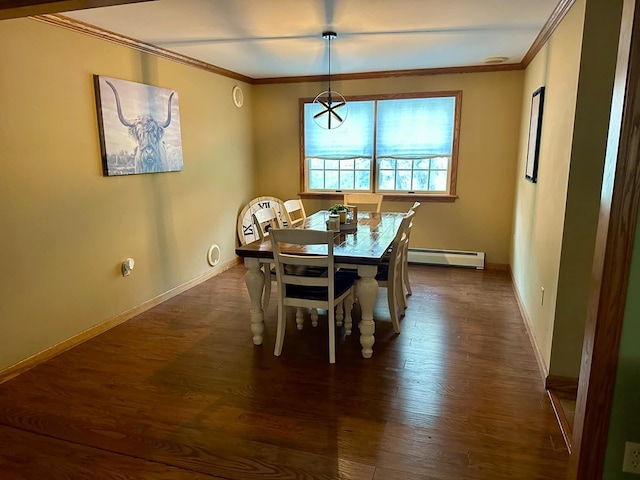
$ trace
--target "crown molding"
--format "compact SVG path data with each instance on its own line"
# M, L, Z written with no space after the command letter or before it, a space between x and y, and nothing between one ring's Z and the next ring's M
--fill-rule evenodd
M556 7L525 55L521 61L521 65L526 68L548 40L575 2L575 0L561 0Z
M0 20L65 11L69 11L126 4L145 2L151 0L57 0L53 1L49 0L2 0L0 3Z
M204 70L230 78L251 84L255 80L246 76L193 58L123 35L59 14L48 14L28 17L51 25L65 28L70 30L137 50L146 53L177 62L196 68Z
M500 65L488 65L434 68L381 71L356 73L336 74L331 75L332 80L357 80L412 76L442 75L447 74L476 73L502 71L523 70L522 64L504 64ZM257 85L266 84L276 84L293 83L316 82L326 81L329 77L325 74L322 75L302 76L262 78L253 79L253 83Z

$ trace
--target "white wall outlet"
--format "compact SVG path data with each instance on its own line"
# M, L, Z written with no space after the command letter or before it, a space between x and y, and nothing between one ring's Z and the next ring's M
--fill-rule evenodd
M123 276L129 276L135 265L134 259L132 258L127 258L126 260L122 262L121 267L121 271Z
M625 447L625 452L622 471L629 473L640 474L640 443L626 442Z
M540 296L541 301L541 305L544 305L544 299L545 291L544 287L541 287L541 298Z

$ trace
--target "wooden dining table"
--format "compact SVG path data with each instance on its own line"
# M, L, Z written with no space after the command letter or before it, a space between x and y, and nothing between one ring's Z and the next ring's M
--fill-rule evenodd
M378 268L390 246L400 226L404 213L374 212L357 212L357 228L336 232L334 239L334 260L336 264L357 269L359 277L357 289L361 313L361 319L359 326L363 358L371 358L373 351L375 327L373 313L378 291L378 284L375 278ZM245 279L250 299L251 329L255 346L263 343L264 322L264 313L262 309L262 300L265 278L262 268L268 268L274 260L269 237L238 247L235 251L237 255L243 258L247 270ZM325 230L329 213L323 210L307 217L297 228ZM307 253L311 255L320 253L317 246L306 247L306 251L299 247L292 246L289 250L283 245L282 252L287 253Z

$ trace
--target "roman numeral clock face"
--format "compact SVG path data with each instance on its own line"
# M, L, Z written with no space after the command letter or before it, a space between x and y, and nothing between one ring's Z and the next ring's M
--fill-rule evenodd
M260 239L257 227L253 221L253 214L260 209L273 207L279 215L280 221L286 228L287 225L286 218L283 213L284 210L283 203L279 198L267 196L258 197L250 201L242 210L238 218L238 223L237 227L240 243L244 245Z

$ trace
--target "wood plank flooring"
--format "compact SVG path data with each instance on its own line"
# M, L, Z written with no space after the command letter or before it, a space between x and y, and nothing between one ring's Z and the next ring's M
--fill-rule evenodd
M542 381L506 272L410 265L413 293L398 336L393 331L386 305L386 291L381 288L376 309L376 340L372 359L361 358L356 306L353 335L337 332L337 364L328 364L326 315L315 329L307 316L303 331L296 330L294 315L290 315L282 357L273 357L277 303L273 296L267 313L264 346L254 346L251 339L248 296L244 283L244 266L232 269L0 385L0 479L114 479L311 479L404 480L431 479L552 480L565 478L568 456Z

